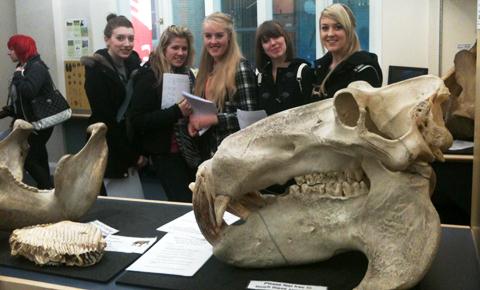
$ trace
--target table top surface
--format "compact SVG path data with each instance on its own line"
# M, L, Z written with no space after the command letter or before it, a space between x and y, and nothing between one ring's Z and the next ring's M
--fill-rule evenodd
M146 289L139 285L147 283L141 280L153 279L156 289L191 289L193 284L195 289L225 289L226 285L231 289L244 289L249 280L267 280L303 284L302 281L309 281L320 276L354 274L348 276L358 276L347 279L361 279L368 263L361 252L349 252L336 256L328 261L312 265L271 269L239 269L222 263L212 256L208 262L192 277L184 277L168 275L122 271L107 283L102 283L56 275L51 273L44 273L23 269L0 265L0 275L87 289ZM470 290L480 290L480 275L479 266L470 228L462 226L442 225L442 238L439 251L429 271L425 277L414 289L429 290L457 289ZM85 220L98 219L120 230L122 235L141 236L150 236L153 232L160 236L164 234L154 230L159 226L192 209L190 204L174 203L158 201L136 200L100 197L86 216ZM345 289L337 286L322 284L330 289ZM137 284L137 286L124 284L123 282ZM209 286L205 288L206 282Z

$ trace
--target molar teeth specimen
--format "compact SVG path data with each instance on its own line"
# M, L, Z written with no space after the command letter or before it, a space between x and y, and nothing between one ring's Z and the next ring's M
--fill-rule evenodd
M24 161L28 148L27 138L33 130L32 125L18 118L14 124L12 132L4 140L0 141L0 230L11 230L32 225L50 223L66 220L78 220L93 205L100 190L106 165L108 151L105 137L107 128L103 123L92 124L87 129L91 136L86 144L77 154L64 156L58 161L54 176L54 189L48 190L40 190L22 183Z
M347 182L343 182L342 185L343 191L343 195L346 196L352 196L353 194L352 186Z
M103 255L106 244L99 229L95 225L86 223L86 224L67 221L63 221L55 224L47 224L32 226L21 229L14 230L9 239L12 256L23 256L38 265L56 265L79 266L83 267L90 266L100 261Z
M298 176L300 177L295 177L295 181L297 184L301 184L305 183L305 177L303 176Z
M370 290L409 289L421 280L428 270L438 250L441 230L439 217L430 200L434 177L434 173L428 163L437 160L443 161L442 151L450 147L453 139L443 123L441 106L450 93L440 78L426 75L380 88L374 88L365 82L356 82L337 92L334 98L283 111L260 121L226 138L211 159L204 162L198 169L195 183L191 185L195 217L204 236L213 246L213 255L226 263L241 267L272 267L312 263L328 259L337 253L352 250L362 251L369 261L366 275L355 289ZM271 197L256 195L256 203L249 202L251 193L275 184L284 184L293 177L298 185L292 185L287 193ZM228 226L222 219L224 209L235 211L241 203L244 223ZM218 210L216 199L230 202L227 206L223 201Z

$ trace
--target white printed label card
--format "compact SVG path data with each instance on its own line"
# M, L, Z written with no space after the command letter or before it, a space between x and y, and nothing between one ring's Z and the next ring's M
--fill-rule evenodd
M294 284L281 282L271 281L264 281L252 280L247 287L247 289L264 290L327 290L327 287L310 285Z

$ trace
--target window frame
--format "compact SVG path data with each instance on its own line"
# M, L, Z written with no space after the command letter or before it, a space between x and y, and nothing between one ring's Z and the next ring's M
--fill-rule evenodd
M381 18L382 4L382 0L369 0L369 41L370 51L376 53L381 63L382 24ZM160 31L162 31L167 27L173 23L172 0L158 0L158 9L157 14L159 15L160 27ZM316 42L316 59L322 57L324 53L320 41L320 36L318 22L321 12L325 7L332 4L334 0L315 0L316 12L315 34ZM272 0L257 0L257 26L267 20L273 19ZM205 16L206 16L216 11L221 11L221 0L204 0L205 8Z

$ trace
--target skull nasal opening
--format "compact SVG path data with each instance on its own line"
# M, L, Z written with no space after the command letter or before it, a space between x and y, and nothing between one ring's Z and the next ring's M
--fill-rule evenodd
M360 113L359 112L359 108L357 103L352 94L348 92L342 92L336 96L334 100L334 104L337 114L339 120L346 126L355 127L358 121Z

